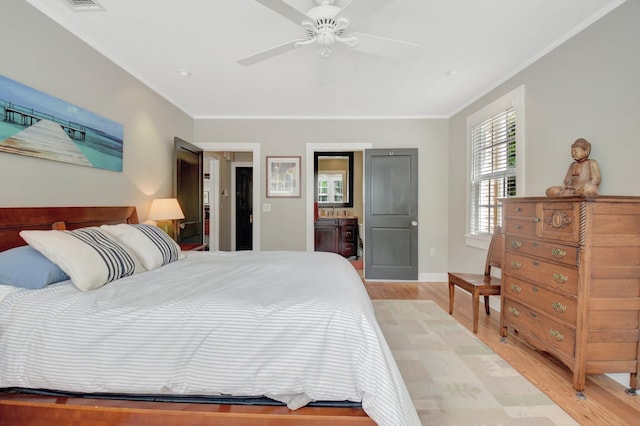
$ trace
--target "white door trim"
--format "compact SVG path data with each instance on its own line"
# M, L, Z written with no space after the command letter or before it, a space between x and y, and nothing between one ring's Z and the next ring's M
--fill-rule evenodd
M260 143L223 143L201 142L193 144L206 151L218 151L241 152L252 152L252 161L251 166L253 169L254 182L253 189L253 196L254 210L252 235L253 241L253 251L260 251L260 209L254 207L261 205L260 191L262 174L260 165L261 166ZM234 240L233 246L236 244Z
M210 203L209 204L209 251L219 251L219 237L220 223L219 219L220 205L219 193L220 189L219 181L220 177L219 165L220 163L218 159L209 156L209 172L210 176L209 183L205 190L210 191L209 198Z

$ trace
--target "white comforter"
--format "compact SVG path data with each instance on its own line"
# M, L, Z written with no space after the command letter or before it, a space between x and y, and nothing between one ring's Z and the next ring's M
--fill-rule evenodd
M68 281L39 290L15 290L0 301L0 387L40 388L66 391L152 394L266 396L286 403L293 410L315 400L360 401L367 414L380 425L419 425L419 420L394 360L375 319L372 305L357 273L346 260L334 254L315 252L191 252L187 258L157 269L113 282L97 290L80 292Z

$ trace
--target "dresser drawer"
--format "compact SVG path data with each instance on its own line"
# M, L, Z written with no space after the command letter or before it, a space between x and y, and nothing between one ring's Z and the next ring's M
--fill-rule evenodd
M356 230L356 228L352 227L344 227L344 225L341 229L342 241L347 242L355 242Z
M340 254L345 257L349 257L357 255L356 254L356 245L353 243L341 243L341 250Z
M531 218L536 217L536 203L527 203L513 202L509 202L504 205L504 215L511 217L524 217Z
M547 260L551 260L573 266L577 266L578 247L545 242L537 240L533 240L511 235L507 235L505 241L506 249L515 252L536 256Z
M530 309L507 297L504 298L505 304L505 319L511 323L516 330L521 330L531 334L545 346L545 350L552 348L567 355L572 358L575 356L575 339L576 341L575 329L562 325L548 317L538 311Z
M506 251L505 260L502 271L506 274L532 281L557 290L573 295L577 295L578 275L578 270L574 267L570 267L548 262L525 256L516 254L510 251Z
M576 299L553 292L534 284L519 280L511 276L506 276L503 282L503 291L509 298L526 304L535 310L546 313L551 317L567 325L575 327L577 316L577 303Z
M358 222L357 223L357 219L353 219L349 218L350 219L340 219L340 225L343 226L357 226Z
M578 243L579 239L580 221L579 223L580 213L580 203L574 202L572 203L568 202L564 203L558 202L546 202L540 204L540 209L539 213L540 221L540 237Z
M535 223L534 218L529 218L527 219L512 219L508 220L504 227L504 232L507 234L512 234L519 235L532 238L535 237L536 221Z

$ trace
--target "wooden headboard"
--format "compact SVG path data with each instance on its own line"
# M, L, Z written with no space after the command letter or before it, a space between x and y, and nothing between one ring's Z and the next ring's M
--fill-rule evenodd
M88 207L20 207L0 208L0 252L15 247L25 245L25 241L19 236L19 232L26 229L33 230L46 230L54 229L54 223L56 229L73 229L90 226L98 226L104 224L139 223L135 206L120 206Z

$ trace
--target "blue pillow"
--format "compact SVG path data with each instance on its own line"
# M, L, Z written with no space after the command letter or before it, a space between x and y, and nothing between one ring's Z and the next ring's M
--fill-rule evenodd
M53 263L33 248L27 245L0 252L0 284L10 285L23 288L32 289L42 288L50 284L70 279L69 276L62 271L57 265Z

